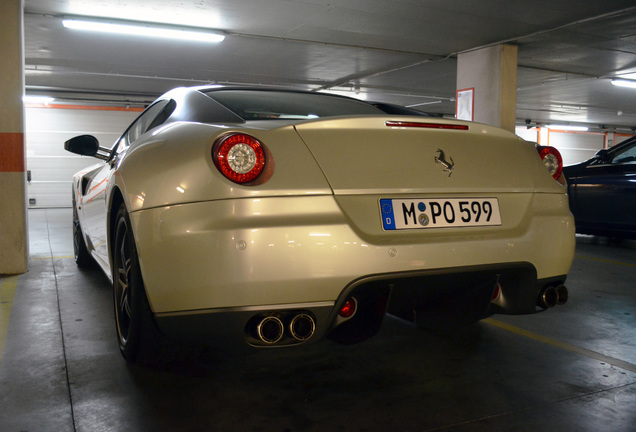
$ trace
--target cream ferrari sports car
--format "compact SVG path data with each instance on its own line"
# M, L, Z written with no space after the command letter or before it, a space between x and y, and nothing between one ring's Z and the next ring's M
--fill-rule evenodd
M575 237L558 150L528 142L501 129L481 124L430 117L389 113L382 105L322 93L209 86L175 89L160 97L137 118L111 148L102 147L92 135L78 136L64 143L67 150L103 160L75 175L73 183L75 259L80 267L96 262L112 281L116 328L121 352L131 362L159 355L162 342L190 338L211 342L219 339L242 341L254 347L297 346L326 337L344 343L356 343L376 334L386 313L416 322L419 326L443 328L473 322L496 313L529 314L567 301L565 280L573 258Z

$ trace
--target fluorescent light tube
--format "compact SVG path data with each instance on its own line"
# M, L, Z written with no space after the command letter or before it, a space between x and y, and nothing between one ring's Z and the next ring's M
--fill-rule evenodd
M632 88L636 88L636 81L614 79L613 79L612 78L611 83L616 86Z
M119 21L108 21L95 19L73 18L65 18L62 22L64 27L79 30L120 34L171 39L176 40L185 40L216 43L223 41L225 36L221 34L201 29L170 27L172 26L164 26L148 23L138 23Z
M560 125L550 125L546 127L549 129L561 130L570 131L588 131L589 129L588 127L580 126Z
M42 96L23 96L23 102L25 103L42 104L48 104L56 99L52 98L54 97Z

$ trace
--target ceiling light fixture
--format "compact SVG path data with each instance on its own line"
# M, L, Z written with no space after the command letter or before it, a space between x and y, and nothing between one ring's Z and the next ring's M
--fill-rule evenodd
M636 81L626 80L616 79L612 79L611 82L613 85L621 87L634 88L636 88Z
M547 128L550 129L566 131L587 131L590 129L587 127L581 126L561 125L548 125Z
M176 40L185 40L202 42L217 43L223 41L225 37L223 34L205 29L188 27L180 27L150 23L108 20L88 18L69 18L62 19L63 27L71 29L99 32L171 39Z
M25 103L42 104L47 105L51 102L55 100L53 97L46 96L42 96L26 95L24 96L23 97L23 102Z

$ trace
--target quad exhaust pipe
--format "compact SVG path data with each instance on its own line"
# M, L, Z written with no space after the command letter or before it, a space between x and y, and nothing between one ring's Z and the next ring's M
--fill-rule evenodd
M311 314L304 312L297 312L289 314L267 315L257 320L254 334L261 343L268 345L273 345L285 342L290 339L296 342L302 342L311 338L315 332L316 328L316 322ZM283 323L287 321L287 326Z
M557 305L562 305L566 303L568 299L568 292L567 288L563 285L554 286L550 285L542 289L538 297L537 301L537 305L542 308L545 309L551 308Z
M292 318L289 324L289 331L291 336L297 341L303 341L307 340L314 334L315 330L315 321L312 316L305 313L300 313Z
M274 344L281 340L283 336L284 332L284 326L282 322L278 317L274 316L266 316L257 324L256 329L258 338L263 342L269 345Z

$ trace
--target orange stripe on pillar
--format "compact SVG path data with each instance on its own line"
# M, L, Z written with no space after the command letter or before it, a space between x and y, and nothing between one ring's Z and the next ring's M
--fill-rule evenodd
M0 133L0 172L25 172L24 140L24 133Z

